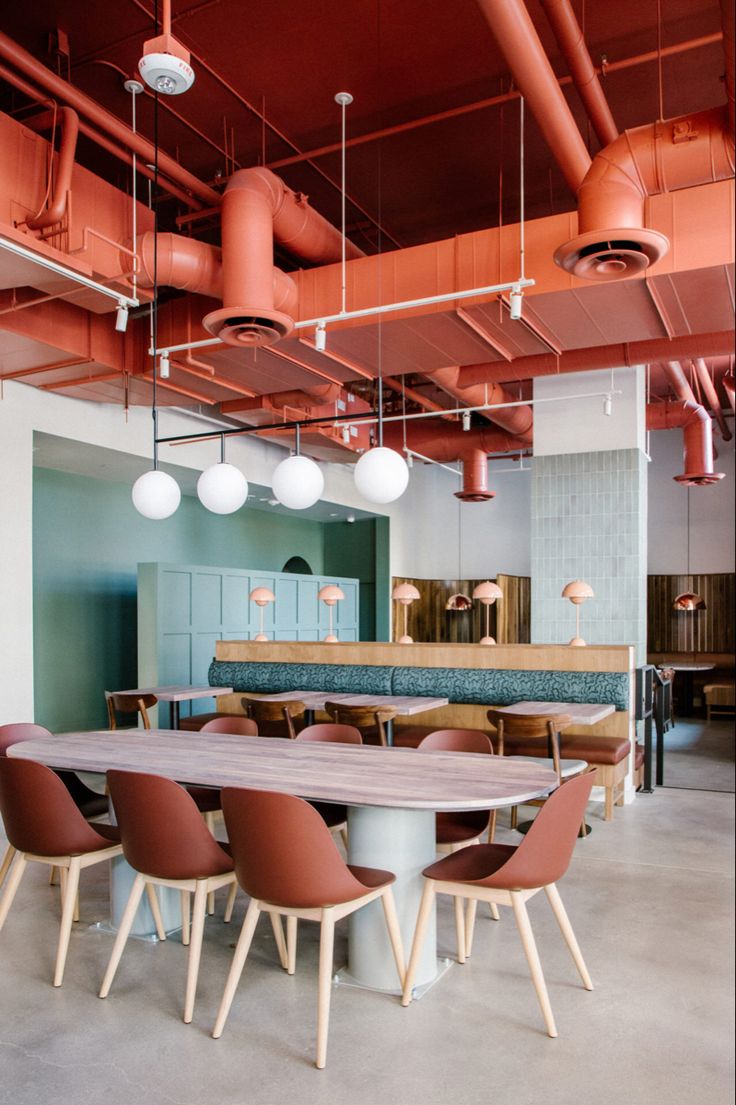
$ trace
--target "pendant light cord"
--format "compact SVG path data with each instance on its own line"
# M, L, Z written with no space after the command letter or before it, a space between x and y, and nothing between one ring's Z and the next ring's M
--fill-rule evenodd
M155 351L158 346L158 208L153 204L153 276L152 325L152 410L153 432L153 462L154 470L158 470L158 420L157 397L157 368ZM154 160L153 200L157 200L158 190L159 162L159 92L154 90L153 130ZM156 33L158 33L159 17L159 1L155 0L154 11L154 24Z

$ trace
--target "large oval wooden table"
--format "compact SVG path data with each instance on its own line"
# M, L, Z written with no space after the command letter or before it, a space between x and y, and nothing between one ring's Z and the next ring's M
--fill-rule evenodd
M186 783L216 787L237 786L284 792L311 799L346 804L349 808L349 862L390 870L397 876L394 892L406 951L410 949L422 887L421 870L435 859L435 811L487 809L517 804L547 794L558 786L555 772L534 763L484 755L418 751L409 749L294 742L285 739L177 732L166 730L124 730L59 734L49 738L26 741L11 747L7 755L39 761L55 768L101 773L112 767L154 773ZM379 903L373 903L350 917L348 980L375 989L397 992L397 980ZM426 937L424 955L416 980L417 988L429 985L438 973L434 919Z

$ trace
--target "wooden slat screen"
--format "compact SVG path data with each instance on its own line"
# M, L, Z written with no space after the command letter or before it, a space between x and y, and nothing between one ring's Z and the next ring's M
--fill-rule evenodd
M734 622L735 577L733 573L694 575L649 575L648 580L648 652L653 653L733 653L735 649ZM690 590L701 595L706 603L706 610L690 612L679 612L671 609L675 595Z
M485 632L485 609L477 600L468 612L444 610L447 599L457 591L472 597L472 590L483 580L420 579L405 577L393 577L392 588L401 583L410 583L417 587L422 597L409 607L408 632L418 642L467 643L478 642ZM499 575L496 580L505 596L490 607L490 634L501 644L530 643L530 598L531 580L527 577ZM403 631L403 608L394 602L394 639L398 640Z

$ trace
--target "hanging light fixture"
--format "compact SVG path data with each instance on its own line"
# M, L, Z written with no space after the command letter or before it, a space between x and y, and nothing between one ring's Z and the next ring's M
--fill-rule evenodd
M260 615L260 619L259 632L253 640L260 642L267 641L268 638L264 631L264 617L265 607L269 604L275 602L275 594L268 588L261 586L252 590L249 595L249 599L254 602L259 609Z
M272 490L277 500L283 505L292 510L302 510L312 506L321 498L324 490L324 476L318 465L310 458L300 455L300 428L297 424L295 440L295 453L281 462L275 470L272 479Z
M485 609L485 634L480 640L480 645L495 645L496 641L490 634L490 607L498 600L503 599L503 593L496 583L487 580L475 586L472 596L474 600L479 600Z
M693 612L699 610L706 610L707 606L702 596L696 592L687 590L677 595L673 601L672 605L672 609L677 612ZM687 492L687 574L690 578L690 488L688 485ZM693 639L694 637L694 624L693 626Z
M594 593L592 587L588 583L581 580L576 580L569 583L564 587L561 597L568 599L575 606L576 616L576 632L574 638L569 641L569 646L580 647L587 645L585 641L580 635L580 605L588 599L594 597Z
M143 54L138 63L138 70L143 80L156 92L166 95L178 95L189 90L194 83L195 75L190 63L191 59L190 52L171 34L171 0L163 0L162 23L162 34L144 42Z
M460 612L466 611L472 609L472 599L460 591L450 596L445 605L445 610Z
M408 635L408 609L413 602L421 598L420 592L413 584L407 583L402 583L393 588L392 593L392 599L398 602L403 608L403 634L399 639L398 643L403 644L409 644L413 643L413 638Z
M234 466L225 462L225 440L224 433L221 437L221 461L209 467L202 472L197 483L197 495L203 506L210 511L217 514L230 514L241 508L248 497L248 483L242 472Z
M324 638L324 642L329 643L338 643L338 638L333 629L333 609L338 601L342 601L345 597L344 593L340 587L333 584L322 586L318 593L318 599L323 602L327 607L329 615L329 624L328 635Z

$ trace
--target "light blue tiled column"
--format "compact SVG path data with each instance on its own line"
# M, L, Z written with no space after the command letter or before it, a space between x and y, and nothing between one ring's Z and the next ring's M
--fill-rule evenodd
M535 399L614 390L613 413L606 416L601 397L565 402L552 402L535 405L535 452L532 484L531 537L532 613L531 638L533 643L567 643L575 634L575 611L571 603L560 596L566 582L581 579L591 584L595 596L580 606L581 635L588 644L628 644L636 646L637 665L646 661L647 503L647 459L644 450L644 402L643 373L638 368L622 368L614 373L590 372L535 381Z

